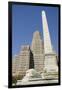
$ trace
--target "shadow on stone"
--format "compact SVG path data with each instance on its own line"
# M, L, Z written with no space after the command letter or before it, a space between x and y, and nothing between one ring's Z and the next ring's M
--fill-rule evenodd
M34 68L34 64L33 55L30 49L30 60L29 65L29 69Z

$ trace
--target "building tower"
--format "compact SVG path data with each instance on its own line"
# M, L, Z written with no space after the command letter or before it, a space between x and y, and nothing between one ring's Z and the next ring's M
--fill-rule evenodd
M18 69L19 75L23 76L27 73L26 72L29 68L30 56L30 46L28 45L22 45L21 48L21 52L19 54L19 68Z
M34 64L34 69L35 69L39 72L43 72L44 59L43 48L43 41L41 40L41 36L39 32L37 30L35 33L34 31L33 38L31 46L31 49L33 54Z
M42 21L43 29L44 43L44 50L45 56L44 69L48 72L58 72L57 60L56 59L56 54L55 54L53 49L52 46L50 35L48 25L46 16L45 11L42 11L41 16L42 14Z

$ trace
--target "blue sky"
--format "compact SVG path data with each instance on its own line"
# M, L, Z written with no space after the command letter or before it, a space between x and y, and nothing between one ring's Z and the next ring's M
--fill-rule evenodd
M41 11L44 10L45 10L47 18L49 29L51 39L53 47L57 54L58 50L58 8L56 7L40 6L36 6L22 5L13 5L12 8L12 54L15 55L19 53L21 49L21 45L23 45L27 44L31 45L33 34L37 29L41 34L41 38L43 39L43 31L42 22Z

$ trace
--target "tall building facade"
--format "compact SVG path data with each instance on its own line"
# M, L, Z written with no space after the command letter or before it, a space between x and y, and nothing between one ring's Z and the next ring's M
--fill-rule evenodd
M33 68L34 68L34 64L33 55L30 49L30 46L28 45L22 45L21 48L21 52L19 52L19 54L15 56L14 57L12 60L12 76L16 76L20 75L24 76L27 70Z
M44 63L44 53L43 42L41 38L41 33L40 35L39 31L36 31L35 33L34 31L32 43L31 45L31 49L33 54L34 63L34 67L38 72L42 72L43 71Z

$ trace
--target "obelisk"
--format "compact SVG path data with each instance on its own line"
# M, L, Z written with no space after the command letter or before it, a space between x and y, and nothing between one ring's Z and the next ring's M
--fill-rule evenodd
M45 11L42 11L41 13L42 17L42 21L43 29L44 43L44 51L45 57L44 68L46 72L53 72L51 73L55 72L53 73L58 72L58 67L56 58L56 54L55 54L53 49L52 46L50 35L48 25Z
M44 51L46 55L48 52L48 54L53 52L52 47L50 36L49 31L47 20L46 16L45 11L42 11L42 20L43 30L44 42L44 49L45 47Z

